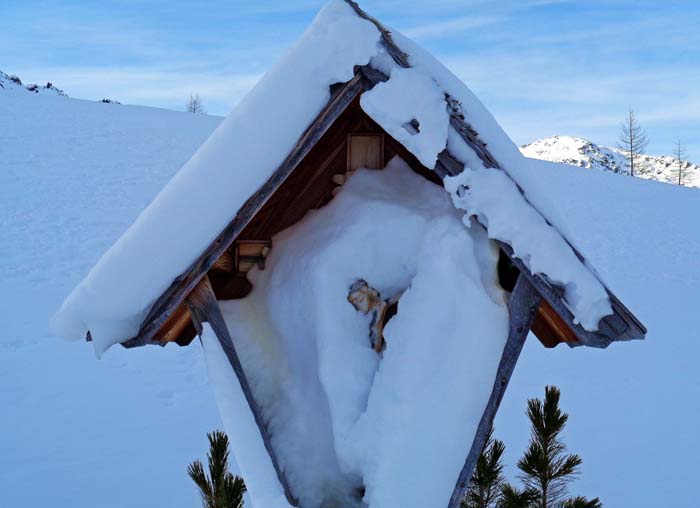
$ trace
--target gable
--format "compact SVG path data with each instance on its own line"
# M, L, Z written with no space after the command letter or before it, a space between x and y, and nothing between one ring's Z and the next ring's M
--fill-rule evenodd
M645 329L600 282L583 257L526 199L527 176L517 169L523 158L487 111L464 85L420 48L398 34L391 34L352 3L336 1L328 5L286 60L267 75L149 207L68 298L53 321L60 334L73 337L88 330L97 341L98 354L111 345L133 336L129 346L161 342L154 339L168 319L186 323L182 306L186 297L218 261L217 273L230 263L224 254L258 213L272 215L291 203L263 207L290 177L289 190L294 187L292 174L341 115L364 92L361 107L394 138L403 140L405 155L434 166L431 179L465 174L467 168L493 169L509 186L517 185L519 208L537 217L553 245L566 259L554 257L540 244L537 260L531 251L519 249L513 262L520 271L530 276L550 307L572 332L567 341L602 347L614 340L644 337ZM578 286L576 277L584 277L611 315L602 320L598 331L596 312L579 325L587 296L567 294ZM411 101L402 100L378 110L375 89L400 94L413 85L414 77L417 85L409 92L435 105L415 113ZM292 211L318 206L315 188L294 197ZM320 45L324 56L323 67L309 68L309 52L317 51ZM508 234L494 237L509 256L514 252ZM266 106L269 101L278 105L268 116L255 110ZM447 132L446 149L431 155ZM176 241L168 231L177 228L185 234ZM239 282L220 292L244 290ZM408 78L398 89L394 74ZM280 124L296 124L281 135ZM165 251L165 264L153 261ZM352 35L350 48L342 34ZM199 207L196 215L189 212L192 205ZM348 81L338 83L337 77L345 75ZM517 224L518 213L507 218ZM446 122L436 133L433 126ZM255 227L266 228L264 219ZM359 63L371 59L371 66ZM292 213L287 223L296 220ZM231 221L231 211L238 209Z
M335 111L334 120L312 145L298 144L308 152L295 166L273 176L265 187L250 199L257 207L256 211L248 212L245 206L238 212L228 231L213 242L190 272L178 278L161 302L161 314L147 318L139 335L123 343L126 348L151 344L164 345L171 341L181 345L188 345L197 334L186 301L177 302L176 295L185 294L182 281L191 284L207 275L218 300L228 300L246 297L252 287L246 276L247 270L255 263L264 268L263 251L274 247L272 240L275 235L298 222L311 210L321 208L331 200L341 181L353 167L353 152L350 145L353 137L378 137L381 141L380 169L394 156L400 156L417 174L442 187L442 181L436 172L427 168L405 147L385 131L363 111L360 105L361 92L356 92L354 80L337 88L335 97L329 102L328 111ZM581 345L580 335L586 331L572 329L570 315L569 322L559 314L566 312L556 294L553 299L542 299L531 329L545 347L553 347L561 343ZM507 245L501 245L501 255L499 263L499 279L503 288L511 292L520 273L528 270L514 259ZM248 265L241 267L242 248L255 253ZM542 292L547 292L547 287L532 277ZM318 118L322 121L330 116L324 111ZM360 72L366 88L372 86ZM289 155L292 161L300 158L293 153ZM592 336L590 345L601 339ZM450 154L444 153L441 160L446 161Z

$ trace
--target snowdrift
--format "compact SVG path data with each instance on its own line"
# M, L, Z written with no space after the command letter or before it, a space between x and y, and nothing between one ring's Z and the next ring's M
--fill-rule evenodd
M496 276L497 250L479 226L467 229L442 188L417 175L399 159L394 159L384 171L361 170L354 174L331 203L273 238L273 249L263 271L249 273L255 289L244 299L221 303L255 396L271 426L272 445L303 507L362 506L362 499L370 507L445 507L489 394L492 377L508 334L508 312ZM260 434L244 422L248 408L239 391L228 384L216 390L233 443L246 443L235 454L255 500L279 499L280 490L261 492L276 479L261 444L253 447ZM399 301L398 312L385 327L386 349L379 355L368 344L370 317L358 312L347 300L348 287L362 276L385 297L404 291ZM234 378L213 335L203 338L215 379Z

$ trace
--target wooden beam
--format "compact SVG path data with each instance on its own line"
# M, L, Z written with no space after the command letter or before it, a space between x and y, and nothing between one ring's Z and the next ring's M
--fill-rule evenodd
M366 79L362 73L358 73L355 77L343 86L333 97L328 104L300 138L294 148L284 161L258 191L251 196L238 211L233 219L190 267L176 278L171 285L156 301L145 319L137 336L122 343L126 348L157 343L153 339L156 333L188 295L197 285L265 203L282 184L341 114L366 87Z
M174 312L164 326L153 339L164 345L170 342L177 341L180 335L191 322L191 315L187 305L183 304Z
M607 334L603 332L603 328L597 332L590 332L574 322L574 316L566 305L563 299L563 290L560 289L550 284L539 275L532 273L519 258L513 256L513 251L511 247L503 242L497 242L502 251L510 257L513 263L535 288L547 304L552 307L563 320L575 335L579 344L585 345L590 347L605 348L612 342L621 338L614 332ZM602 326L608 317L600 321ZM612 310L615 312L615 305ZM570 343L573 345L577 343Z
M233 341L228 330L208 277L205 275L198 284L190 293L187 298L187 303L197 331L201 338L202 330L202 323L208 322L215 334L239 382L244 395L252 413L262 438L266 450L289 503L294 506L298 506L298 501L292 494L287 480L280 467L273 448L271 442L267 424L264 420L260 409L254 397L242 366Z
M369 21L375 25L381 34L382 41L389 54L398 65L405 68L410 66L408 59L408 55L401 50L394 42L390 31L385 27L375 18L371 16L359 7L359 6L354 0L345 0L356 13L360 17Z
M485 445L496 414L536 313L541 297L526 277L520 276L517 281L508 303L509 317L509 334L501 358L488 402L484 410L464 465L460 473L449 502L448 508L458 508L469 484L473 471Z

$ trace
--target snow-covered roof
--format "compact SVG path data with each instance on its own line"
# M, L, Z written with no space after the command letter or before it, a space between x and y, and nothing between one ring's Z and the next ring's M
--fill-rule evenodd
M267 73L71 293L54 318L53 326L60 335L77 339L89 332L98 355L114 344L137 336L156 301L182 280L198 261L202 266L202 255L239 214L255 205L250 198L267 185L318 116L328 108L331 86L352 81L361 66L378 76L361 98L362 109L427 167L446 177L446 189L451 192L455 206L466 211L465 225L473 215L488 230L489 236L509 248L527 270L563 290L562 309L586 332L598 331L602 318L621 308L625 317L635 320L612 296L576 248L576 231L567 231L566 239L554 226L562 221L546 203L558 197L530 192L539 186L529 164L484 106L462 82L424 50L400 34L388 32L350 1L330 0L298 42ZM406 129L406 123L417 121L419 130Z

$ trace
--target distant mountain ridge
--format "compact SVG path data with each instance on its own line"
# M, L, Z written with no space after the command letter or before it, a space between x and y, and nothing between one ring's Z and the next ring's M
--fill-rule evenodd
M18 90L34 93L48 93L60 96L67 96L67 94L62 90L56 87L50 82L43 86L35 84L30 84L24 85L19 77L15 75L9 75L1 71L0 72L0 92Z
M628 174L629 170L628 163L623 153L619 149L597 145L585 139L571 136L553 136L538 140L520 147L521 152L527 157L569 164L584 168ZM663 156L643 155L640 159L640 170L635 172L635 176L646 179L650 179L678 185L677 162L673 156ZM700 165L685 162L683 173L685 186L700 188Z

